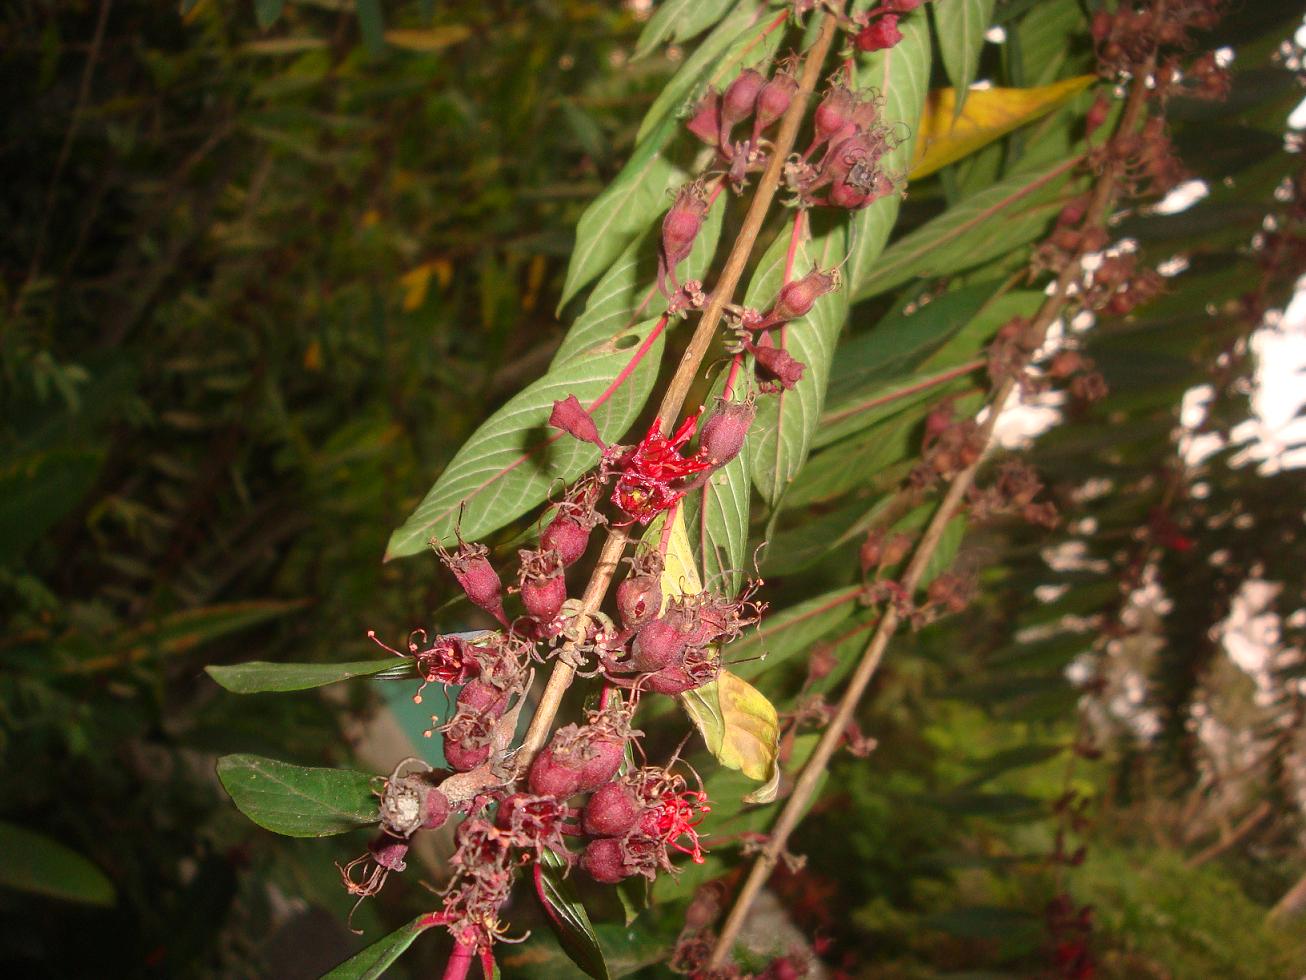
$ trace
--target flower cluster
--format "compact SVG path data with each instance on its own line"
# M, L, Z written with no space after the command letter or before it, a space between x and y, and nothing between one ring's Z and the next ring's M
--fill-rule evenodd
M793 60L781 64L769 79L752 67L740 73L723 92L710 87L693 107L687 125L690 132L715 148L718 162L726 171L730 182L737 193L742 191L749 173L761 171L766 165L770 144L762 135L785 114L798 88ZM753 122L749 136L740 142L733 139L736 128L751 117Z
M882 99L878 94L863 95L852 91L837 75L813 114L813 137L806 150L786 162L785 179L798 204L803 207L823 205L857 211L890 194L898 193L903 182L902 176L889 174L882 165L883 157L901 141L881 119ZM823 155L813 163L813 156L823 148Z

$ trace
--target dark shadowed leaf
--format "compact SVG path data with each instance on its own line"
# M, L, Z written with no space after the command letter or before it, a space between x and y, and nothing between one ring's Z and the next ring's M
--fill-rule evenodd
M28 893L90 905L110 906L116 903L115 887L101 870L84 857L52 838L6 822L0 823L0 886Z
M610 975L599 941L587 912L576 893L571 881L563 875L567 867L566 860L546 848L534 868L537 894L546 911L549 922L563 949L575 964L588 976L597 980L609 980Z
M420 934L431 926L423 921L428 917L424 915L418 917L354 955L323 976L322 980L375 980L383 975L388 968L394 964Z
M217 683L227 690L239 694L298 691L314 688L358 677L371 676L393 670L400 672L400 676L415 676L411 662L392 657L387 659L334 664L278 663L255 661L227 666L210 665L204 669Z

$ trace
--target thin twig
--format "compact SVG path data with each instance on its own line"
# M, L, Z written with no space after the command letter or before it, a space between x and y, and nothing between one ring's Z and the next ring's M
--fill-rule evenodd
M709 968L721 966L730 953L756 896L770 877L829 764L902 618L896 607L890 604L882 617L831 720L801 774L724 923L709 962ZM983 459L956 475L915 550L901 582L905 594L913 596L949 522L961 508ZM1082 272L1082 259L1069 262L1028 329L1027 338L1041 340L1050 325L1059 317L1074 284ZM1086 226L1103 225L1112 202L1119 165L1109 165L1095 186L1085 215ZM1136 128L1147 94L1146 81L1151 72L1151 64L1136 78L1116 132L1130 132ZM1002 409L1017 385L1015 378L1004 379L988 399L988 414L978 433L981 440L987 445Z

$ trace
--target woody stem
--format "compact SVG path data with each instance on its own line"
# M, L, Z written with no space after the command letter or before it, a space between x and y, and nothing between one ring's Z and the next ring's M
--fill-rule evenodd
M720 933L708 965L717 968L727 959L752 905L785 850L789 838L805 811L882 659L889 642L902 618L897 608L891 603L884 613L823 736L799 776L793 790L738 895ZM983 461L982 458L956 476L919 542L901 581L905 595L914 595L949 522L958 513ZM1041 341L1050 325L1062 314L1072 287L1082 274L1082 256L1069 262L1028 328L1028 339ZM1110 162L1094 187L1085 218L1085 227L1102 227L1115 197L1121 164ZM1116 133L1132 133L1137 127L1147 95L1146 83L1154 66L1151 60L1136 77ZM1018 381L1010 377L997 386L987 401L988 414L978 433L981 440L987 445L1003 405L1015 389Z
M784 116L769 160L707 306L666 389L656 416L662 430L669 432L684 403L750 257L779 186L785 160L791 152L802 120L836 33L837 18L825 13L819 36L806 55L798 88ZM563 697L575 676L575 669L559 660L555 664L516 759L518 770L523 771L543 745L550 732ZM625 528L610 531L597 565L584 593L579 619L596 613L611 583L628 540Z

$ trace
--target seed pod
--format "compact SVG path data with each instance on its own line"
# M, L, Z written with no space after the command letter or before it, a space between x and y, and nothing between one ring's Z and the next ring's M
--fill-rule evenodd
M723 94L721 106L720 144L725 147L730 141L730 133L737 123L747 118L752 114L760 92L765 83L764 77L754 69L746 69L732 81Z
M814 112L813 120L815 137L814 148L830 140L840 133L853 126L853 116L857 99L845 85L837 85L828 92Z
M607 448L600 436L595 422L590 414L573 394L562 400L555 401L549 419L550 426L561 430L579 440L592 443L600 448Z
M407 841L384 832L368 844L368 849L377 865L387 871L403 872L406 867L405 857L409 846Z
M589 749L592 754L582 765L579 792L592 792L610 781L617 773L625 759L625 739L615 737L609 738L596 737L590 741Z
M468 739L461 741L452 741L446 738L443 748L446 760L451 768L458 772L468 772L479 767L488 761L491 749L490 743L474 739Z
M539 580L525 580L521 586L521 596L528 615L539 623L546 624L553 622L559 614L568 596L564 575L560 572L551 578Z
M639 672L650 672L659 670L679 660L687 646L687 637L676 624L666 619L658 618L650 621L639 629L631 648L633 665Z
M897 26L899 17L895 14L884 14L863 28L855 37L853 43L855 48L862 52L873 52L888 49L899 43L904 38Z
M713 88L709 88L702 98L696 103L686 125L690 132L709 145L718 145L720 140L721 118L721 95Z
M437 829L443 826L448 820L451 810L450 804L444 793L437 788L433 787L428 790L424 808L424 814L425 818L422 824L422 829Z
M755 358L760 387L763 392L777 392L781 390L791 390L802 378L805 365L794 358L784 349L774 347L770 342L769 337L764 335L765 344L761 342L754 345L744 345Z
M556 552L565 566L570 566L582 557L587 549L592 526L587 527L572 517L560 513L546 528L541 537L541 550Z
M622 782L609 782L597 789L587 804L582 815L582 825L586 834L598 837L621 837L631 830L644 809L643 803L638 800L630 786Z
M675 266L688 257L702 226L708 203L702 192L701 186L696 183L690 183L681 188L674 203L664 218L662 226L662 252L667 264L667 272L673 275Z
M790 73L780 71L759 90L756 102L756 111L752 136L752 141L755 145L761 133L782 117L788 109L798 89L798 83Z
M484 716L491 719L498 719L505 712L510 695L491 684L481 681L471 681L462 688L458 695L456 702L460 710Z
M708 680L697 680L688 673L683 667L676 665L671 665L648 675L645 680L645 687L652 692L671 696L680 694L697 688L703 685Z
M657 570L637 571L622 582L617 589L617 605L624 627L629 630L637 629L654 618L658 613L662 604L662 593L660 581L661 563L659 559Z
M606 837L596 839L590 842L580 860L581 866L595 881L604 884L617 884L635 872L627 869L621 839Z
M751 398L742 402L721 401L713 415L705 422L700 437L700 447L716 467L724 466L739 455L748 432L756 416L755 402Z
M778 322L786 322L806 316L810 311L816 300L840 287L840 277L836 269L826 273L814 268L810 273L801 279L788 282L781 288L778 298L768 319L774 319Z
M552 746L548 746L541 750L532 763L528 776L528 785L531 792L537 795L553 796L561 800L569 798L578 792L581 780L581 771L566 764L556 756Z
M471 545L463 543L455 555L441 549L437 552L442 560L454 575L459 584L472 602L496 618L501 624L508 625L502 602L502 583L497 573L486 557L489 551L482 545Z

